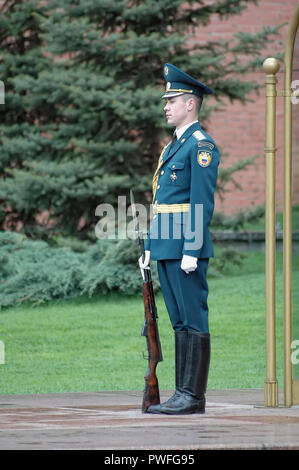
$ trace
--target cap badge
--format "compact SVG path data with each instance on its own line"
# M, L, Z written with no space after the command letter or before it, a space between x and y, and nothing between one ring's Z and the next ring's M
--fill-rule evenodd
M166 66L165 65L164 70L165 75L168 75L168 67Z
M171 85L171 83L169 82L167 82L166 87L166 91L168 91L170 89Z

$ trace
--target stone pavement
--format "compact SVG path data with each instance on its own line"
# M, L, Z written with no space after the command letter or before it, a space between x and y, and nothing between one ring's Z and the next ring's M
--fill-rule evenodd
M231 449L235 450L256 449L299 449L299 406L290 407L264 408L262 389L208 390L206 413L202 415L173 416L142 414L140 407L143 393L130 391L28 395L0 395L0 449L5 450L89 450L93 449L120 450L184 450ZM161 392L161 402L170 397L170 392Z

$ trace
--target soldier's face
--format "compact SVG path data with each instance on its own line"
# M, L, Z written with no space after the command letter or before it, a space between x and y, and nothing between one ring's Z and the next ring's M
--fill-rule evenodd
M166 99L166 104L164 108L165 113L168 124L177 128L179 128L187 124L190 117L188 109L188 100L187 102L183 99L181 95L175 97Z

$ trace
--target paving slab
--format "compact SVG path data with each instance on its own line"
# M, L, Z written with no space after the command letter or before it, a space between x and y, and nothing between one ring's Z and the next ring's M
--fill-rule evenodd
M142 392L131 391L77 393L26 395L0 395L0 449L13 450L167 450L209 450L222 449L229 450L280 449L299 450L299 406L270 408L264 406L263 389L235 389L231 390L208 390L206 412L203 416L198 414L179 416L155 415L141 413ZM164 390L161 394L161 401L167 399L172 392Z

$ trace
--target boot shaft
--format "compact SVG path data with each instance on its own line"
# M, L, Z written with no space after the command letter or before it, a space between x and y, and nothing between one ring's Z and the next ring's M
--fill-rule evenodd
M188 331L175 331L175 382L176 390L180 390L183 386L185 366L187 350L188 340Z
M197 398L202 398L206 391L208 378L210 359L210 334L206 333L194 332L188 331L188 344L186 354L185 366L183 384L183 390L189 394Z

